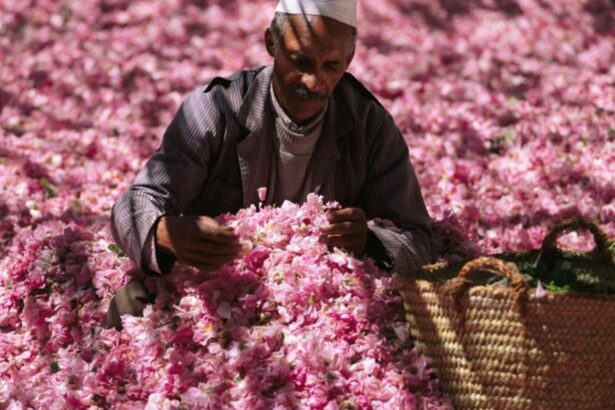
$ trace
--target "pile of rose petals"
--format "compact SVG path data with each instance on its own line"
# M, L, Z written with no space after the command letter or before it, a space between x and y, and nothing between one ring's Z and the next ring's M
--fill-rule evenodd
M102 328L111 294L125 283L131 264L112 241L108 226L111 206L155 148L183 98L192 89L242 68L272 63L261 41L276 1L171 0L162 2L117 0L50 1L0 0L0 286L0 407L5 408L256 408L446 408L448 404L421 357L414 351L403 322L401 303L388 277L366 262L325 250L316 232L322 221L322 204L316 196L302 207L252 208L222 218L237 228L253 249L238 262L208 276L180 267L169 277L149 281L160 294L143 319L126 318L123 332ZM596 222L608 235L615 236L615 10L612 0L565 1L513 0L360 0L359 41L350 71L390 110L406 139L434 225L439 255L454 260L470 255L539 247L547 231L565 216L581 216ZM591 236L581 231L562 238L562 246L591 250Z
M210 274L179 267L170 276L148 279L147 286L159 295L141 318L123 316L123 331L101 329L101 311L112 289L117 287L122 277L121 259L108 256L113 252L103 233L93 234L84 229L68 228L59 236L44 235L22 247L17 263L11 263L2 280L3 290L0 350L2 354L0 402L7 408L157 408L180 409L228 408L247 409L284 408L328 409L409 408L450 409L450 401L439 392L438 384L423 358L414 351L403 315L403 308L390 275L378 270L370 259L360 261L338 250L330 251L322 240L319 228L327 223L322 198L312 194L302 206L286 202L280 207L249 208L220 218L239 233L247 251L242 258Z

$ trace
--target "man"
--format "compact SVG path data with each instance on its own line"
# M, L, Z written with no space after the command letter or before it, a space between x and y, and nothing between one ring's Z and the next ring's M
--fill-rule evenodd
M207 87L194 91L182 105L166 132L160 148L153 154L128 191L123 194L114 206L112 220L114 237L145 274L165 274L176 260L206 271L214 270L238 257L242 247L233 231L211 219L223 212L232 212L258 202L257 187L268 187L266 203L280 204L286 199L301 203L311 191L342 204L342 208L328 213L329 226L321 232L330 246L344 249L358 257L371 256L384 268L406 271L431 261L430 224L404 139L390 115L366 89L346 71L354 55L356 35L356 0L281 0L270 28L265 31L265 45L274 62L273 66L238 73L226 79L216 78ZM109 309L108 324L119 328L121 314L141 315L148 296L138 276L116 294ZM397 227L367 226L368 218L389 219Z

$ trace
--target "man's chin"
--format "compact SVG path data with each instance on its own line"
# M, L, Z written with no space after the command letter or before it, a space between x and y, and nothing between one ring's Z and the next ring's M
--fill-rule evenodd
M324 104L320 101L315 101L313 102L307 102L303 103L301 107L293 111L291 115L294 121L298 123L302 123L307 122L317 116L324 108L326 104Z

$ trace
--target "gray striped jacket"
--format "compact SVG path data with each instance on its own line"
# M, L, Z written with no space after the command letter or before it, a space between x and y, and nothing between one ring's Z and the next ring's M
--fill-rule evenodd
M115 239L129 256L146 272L167 272L171 264L158 259L152 237L158 219L164 215L193 214L215 216L223 212L232 212L258 202L257 188L269 186L275 143L273 115L269 92L272 70L270 66L237 73L228 78L216 78L205 88L197 89L185 100L165 133L160 147L148 161L131 186L115 203L112 213L112 231ZM346 73L332 95L324 121L323 129L308 170L313 190L328 200L336 200L343 206L350 206L362 208L369 219L378 218L391 220L399 229L370 225L366 253L397 271L405 272L432 260L430 221L408 153L408 147L390 115L354 77Z

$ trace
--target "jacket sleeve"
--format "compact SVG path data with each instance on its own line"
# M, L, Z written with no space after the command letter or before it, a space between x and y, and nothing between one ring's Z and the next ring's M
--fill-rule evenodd
M159 219L165 215L178 215L184 212L189 202L199 194L208 175L208 164L212 148L212 143L221 133L216 129L219 116L211 97L201 89L194 92L184 101L164 135L161 145L147 162L127 191L122 194L113 206L111 220L114 239L144 273L165 273L171 269L173 259L169 256L157 255L155 244L155 227Z
M368 241L366 245L366 253L377 261L381 267L402 273L411 271L432 261L434 257L432 241L431 220L426 209L415 172L410 161L408 146L389 113L383 110L381 122L369 141L367 177L360 195L360 201L368 218Z

